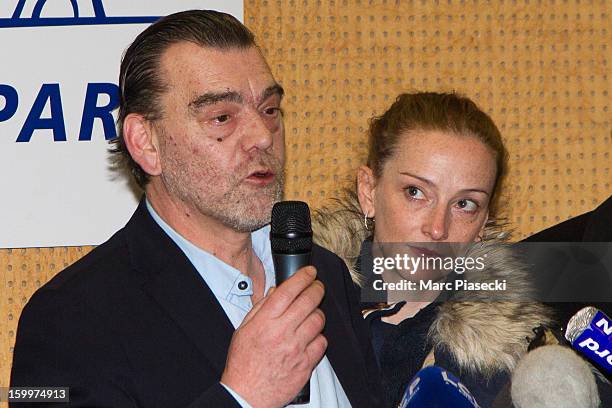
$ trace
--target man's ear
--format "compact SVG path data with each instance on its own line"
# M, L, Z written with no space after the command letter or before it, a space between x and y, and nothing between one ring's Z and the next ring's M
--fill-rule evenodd
M361 165L357 171L357 190L359 202L363 213L368 217L375 217L375 208L374 204L375 198L375 178L372 170L367 165Z
M124 118L123 127L123 135L126 146L133 160L148 174L154 176L160 175L162 170L159 152L159 146L156 133L150 121L146 120L141 114L131 113Z

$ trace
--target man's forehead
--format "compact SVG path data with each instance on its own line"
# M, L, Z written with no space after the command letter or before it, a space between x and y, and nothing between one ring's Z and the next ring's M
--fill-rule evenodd
M257 47L221 49L201 46L191 42L180 42L170 46L162 55L160 67L164 78L170 87L187 88L190 96L199 95L206 93L224 93L231 92L239 94L246 101L260 98L265 91L276 84L267 64Z

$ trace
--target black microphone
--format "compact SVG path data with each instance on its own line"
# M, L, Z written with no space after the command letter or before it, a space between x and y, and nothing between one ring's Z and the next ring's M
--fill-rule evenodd
M310 212L308 205L304 202L298 201L282 201L274 205L272 210L270 235L272 256L275 270L276 286L278 286L289 278L299 269L305 266L311 265L312 235ZM306 404L310 402L310 380L290 403L291 404Z

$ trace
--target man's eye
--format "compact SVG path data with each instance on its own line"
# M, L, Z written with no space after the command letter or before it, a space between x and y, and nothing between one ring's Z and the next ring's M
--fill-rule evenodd
M266 108L264 111L265 114L271 116L275 116L281 112L281 109L276 107L269 107L271 108Z
M218 123L222 123L226 122L230 119L230 115L226 114L222 115L220 115L214 118L214 121Z

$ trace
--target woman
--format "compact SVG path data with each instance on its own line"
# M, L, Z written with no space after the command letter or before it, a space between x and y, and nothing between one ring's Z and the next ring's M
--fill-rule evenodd
M316 213L314 228L317 242L344 257L347 264L353 265L354 279L363 284L368 271L363 271L358 261L361 243L416 242L430 244L457 242L481 242L467 251L470 257L489 256L484 271L467 271L460 277L471 282L490 282L505 278L510 290L500 294L492 301L491 292L453 292L427 298L407 290L388 292L389 304L371 308L364 314L371 325L374 348L381 367L383 384L391 406L397 406L406 386L415 373L424 366L434 364L453 372L470 390L482 406L490 406L504 395L513 368L526 350L535 327L552 324L548 309L537 303L524 301L531 292L526 270L503 242L503 237L495 222L498 194L505 173L507 156L500 133L492 120L469 99L455 94L429 93L401 94L388 111L371 121L369 132L369 151L367 163L358 169L356 193L349 193L338 208L326 208ZM453 301L441 303L442 295L451 296Z

